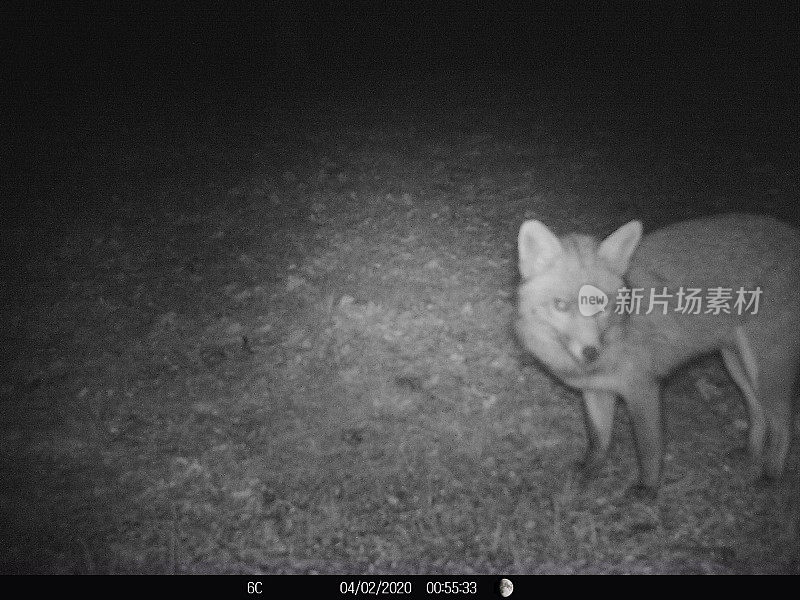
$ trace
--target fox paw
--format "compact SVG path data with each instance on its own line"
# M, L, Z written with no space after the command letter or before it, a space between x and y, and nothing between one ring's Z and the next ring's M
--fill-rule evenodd
M754 482L754 486L758 489L771 489L776 487L779 479L766 473L762 473Z
M575 469L588 475L593 475L599 472L605 460L605 454L598 454L586 453L583 457L575 461Z
M587 483L596 478L600 470L600 465L595 462L586 461L585 459L578 459L573 464L573 471L578 480L583 483Z
M726 452L726 456L727 456L733 460L738 461L747 459L750 455L749 449L745 446L738 446Z
M658 493L658 488L653 486L649 486L642 484L634 484L627 491L626 496L631 499L639 501L652 501L656 500Z

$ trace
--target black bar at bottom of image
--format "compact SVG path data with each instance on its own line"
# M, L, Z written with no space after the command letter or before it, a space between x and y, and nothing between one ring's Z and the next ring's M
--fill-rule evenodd
M193 597L250 598L255 600L278 597L285 598L302 597L309 594L315 599L340 598L424 599L429 598L497 599L531 597L534 589L531 576L509 575L488 576L396 575L187 575L180 576L123 575L119 576L25 576L18 581L24 586L28 582L32 584L38 595L51 593L60 596L73 591L84 596L116 594L123 590L126 595L158 593L161 597L173 595L189 599Z

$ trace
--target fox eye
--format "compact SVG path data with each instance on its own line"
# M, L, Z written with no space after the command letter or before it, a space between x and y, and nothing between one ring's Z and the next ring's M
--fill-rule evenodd
M569 307L569 303L562 298L555 298L553 301L553 306L557 312L566 312Z

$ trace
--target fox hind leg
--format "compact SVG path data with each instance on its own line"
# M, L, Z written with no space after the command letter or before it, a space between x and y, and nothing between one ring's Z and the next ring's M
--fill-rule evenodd
M774 381L764 381L763 392L766 402L767 442L765 450L764 473L765 478L769 480L776 480L781 477L791 441L793 420L792 402L793 398L791 382L785 381L785 374L780 374L784 376Z
M746 403L749 418L748 441L748 451L755 461L761 463L764 450L766 431L766 420L764 408L759 398L758 392L757 371L754 360L745 336L739 333L742 329L737 330L736 345L732 348L723 348L720 353L724 363L730 375L741 391Z
M758 365L758 380L754 387L761 404L765 422L765 432L763 468L763 480L772 481L781 478L791 441L793 422L793 391L796 375L800 366L800 347L796 339L796 328L784 327L782 331L763 332L772 334L752 345L759 350L753 354ZM747 334L752 338L759 332L751 332ZM743 333L740 338L746 339Z

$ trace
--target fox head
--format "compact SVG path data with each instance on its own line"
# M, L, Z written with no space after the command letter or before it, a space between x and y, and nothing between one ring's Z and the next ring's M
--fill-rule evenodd
M522 282L519 289L517 332L524 347L555 372L589 372L602 356L604 347L620 333L619 325L623 317L614 311L617 290L624 287L624 277L633 254L642 237L642 223L632 220L601 241L589 236L573 234L559 238L541 222L530 219L521 226L518 239L519 265Z

